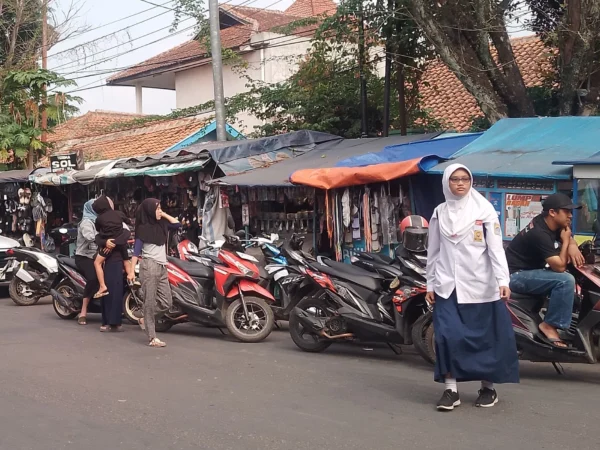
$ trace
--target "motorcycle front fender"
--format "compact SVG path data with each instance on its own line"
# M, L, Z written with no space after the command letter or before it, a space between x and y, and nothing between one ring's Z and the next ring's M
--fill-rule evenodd
M271 302L274 302L275 300L271 293L257 283L249 280L242 279L239 283L230 290L226 296L228 300L233 300L239 296L240 292L244 295L259 297Z

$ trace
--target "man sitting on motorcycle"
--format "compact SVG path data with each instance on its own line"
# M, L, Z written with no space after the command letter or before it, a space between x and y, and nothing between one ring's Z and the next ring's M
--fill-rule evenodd
M511 276L509 288L516 293L539 296L549 296L549 304L543 321L538 328L552 345L558 348L566 348L567 344L560 339L557 329L568 329L571 322L575 289L575 279L567 270L568 263L572 263L579 267L585 262L576 242L572 237L570 227L574 209L578 209L582 207L574 205L566 194L557 193L546 198L543 203L543 213L537 216L515 237L506 250L507 259Z

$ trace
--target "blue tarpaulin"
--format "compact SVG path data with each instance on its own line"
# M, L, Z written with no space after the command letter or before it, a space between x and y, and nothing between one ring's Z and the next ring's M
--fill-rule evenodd
M372 165L405 161L432 156L440 157L433 160L436 165L440 159L445 159L449 158L458 151L479 138L484 133L473 133L475 134L457 135L449 137L389 146L385 147L382 151L368 153L345 159L337 163L334 167L362 167ZM420 163L422 171L428 168Z
M587 158L582 159L579 155L572 155L578 159L571 159L555 161L552 163L555 165L567 165L571 166L576 165L600 165L600 151Z
M495 124L478 139L455 154L453 160L438 165L428 170L428 173L440 174L451 163L461 163L468 167L475 176L486 176L543 179L571 179L572 168L551 164L569 154L582 160L598 153L600 142L600 117L549 117L542 118L503 119Z

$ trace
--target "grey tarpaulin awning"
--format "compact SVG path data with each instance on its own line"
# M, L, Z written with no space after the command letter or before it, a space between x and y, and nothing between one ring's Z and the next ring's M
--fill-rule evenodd
M23 170L14 170L4 171L0 172L0 183L28 182L29 178L31 171L30 169L25 169Z
M276 163L268 167L258 169L235 175L230 175L214 180L213 183L218 184L245 186L280 186L291 185L289 178L292 173L298 170L305 169L332 167L338 162L347 158L372 152L377 152L388 146L404 144L415 141L432 139L440 133L429 134L402 136L393 136L385 138L343 139L318 144L314 149L294 158L290 158Z
M164 152L159 154L128 158L120 160L112 167L108 174L101 174L108 177L119 176L154 175L149 171L140 172L140 170L156 166L187 164L193 169L203 165L194 161L212 158L221 170L227 174L242 172L273 163L278 160L311 150L319 143L342 139L337 136L324 133L304 130L276 136L258 139L220 142L203 142L191 145L180 150L171 152ZM161 175L168 175L168 173L161 173Z

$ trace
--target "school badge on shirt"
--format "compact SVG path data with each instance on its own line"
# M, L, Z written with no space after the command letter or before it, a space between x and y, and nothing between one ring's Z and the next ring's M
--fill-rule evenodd
M474 242L483 242L483 221L479 220L478 219L475 223L474 238Z

